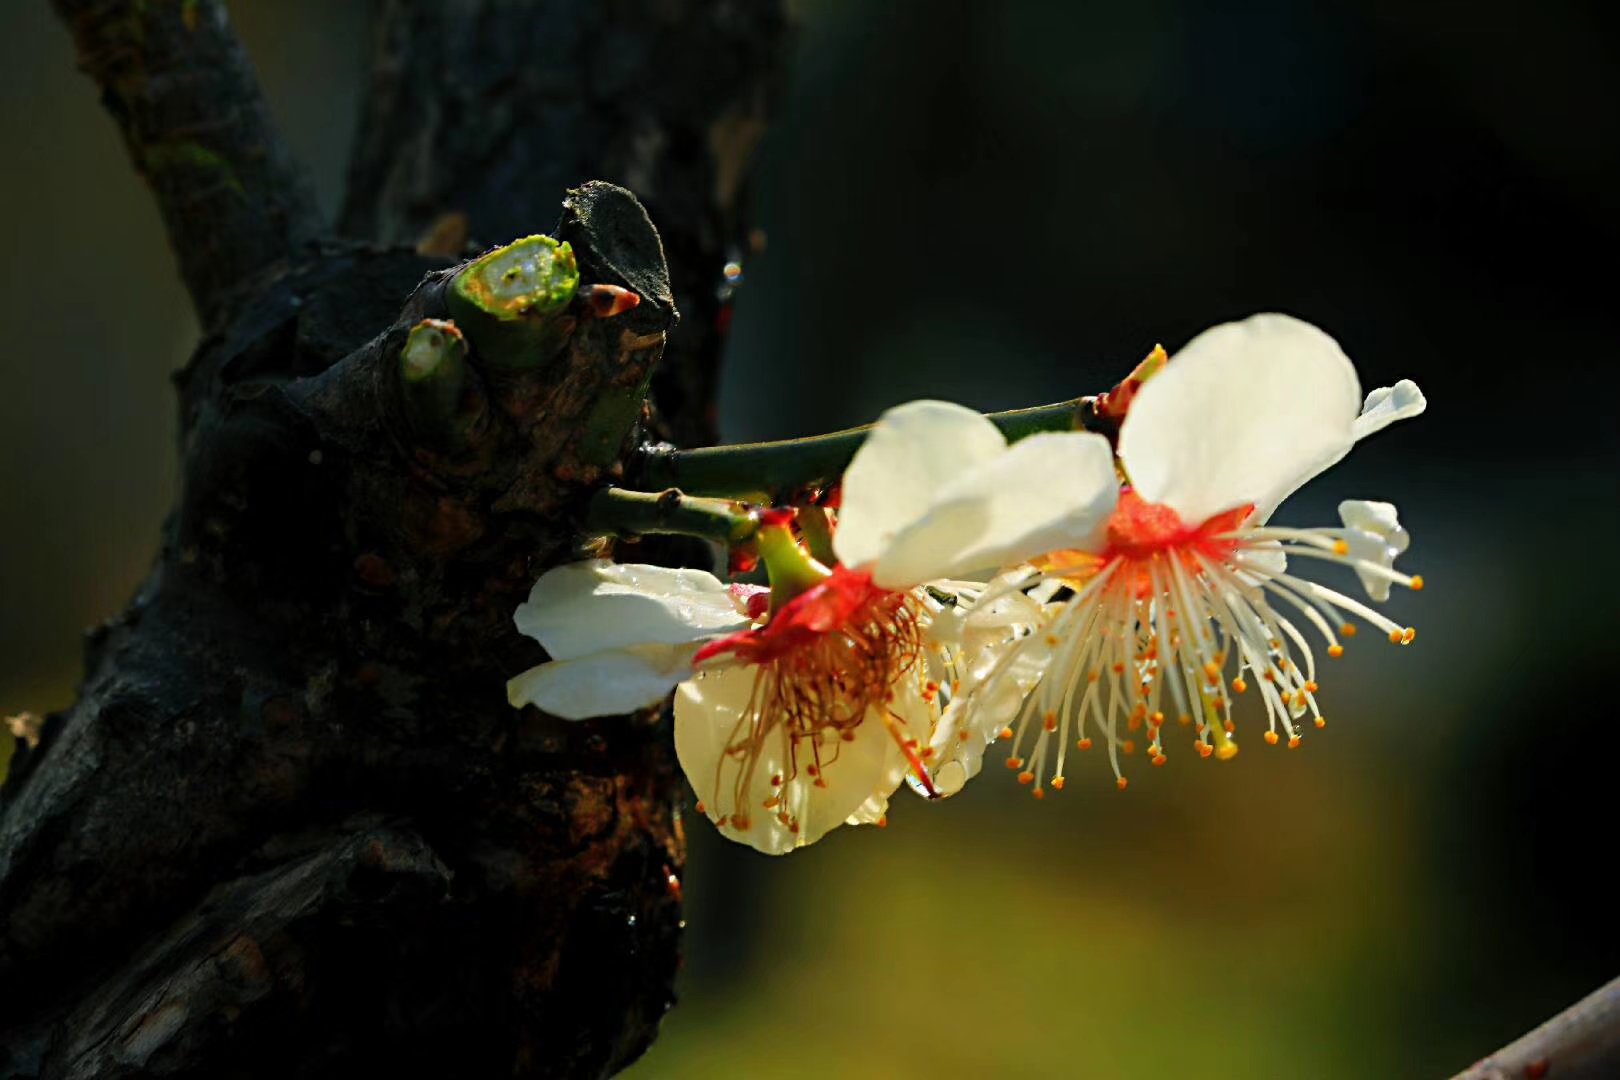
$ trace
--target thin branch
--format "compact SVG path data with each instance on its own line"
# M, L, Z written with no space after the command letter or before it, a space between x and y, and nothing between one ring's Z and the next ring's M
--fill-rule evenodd
M627 537L654 534L694 536L731 546L752 536L759 522L758 509L738 501L687 496L675 489L654 493L633 492L611 487L600 491L591 499L586 528L608 535Z
M246 283L320 233L320 223L313 193L277 134L253 71L228 22L221 0L52 0L74 39L81 67L100 87L104 106L118 124L132 162L153 191L198 317L206 328L222 323Z
M811 487L826 487L836 483L870 430L870 424L827 434L795 439L680 450L670 447L651 447L644 455L632 479L640 488L679 488L688 493L746 498L766 503ZM1011 441L1042 431L1089 430L1110 433L1114 422L1097 414L1092 397L1082 397L1045 406L987 414Z
M1455 1076L1453 1080L1574 1080L1607 1080L1620 1075L1620 978L1617 978L1514 1042L1492 1054Z

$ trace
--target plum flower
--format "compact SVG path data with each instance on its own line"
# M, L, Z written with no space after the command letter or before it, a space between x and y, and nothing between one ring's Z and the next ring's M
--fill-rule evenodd
M1163 764L1165 718L1196 726L1196 747L1202 756L1236 754L1231 696L1254 688L1268 715L1266 741L1299 746L1304 719L1325 726L1318 704L1317 659L1306 632L1315 631L1336 658L1361 619L1400 644L1415 635L1360 601L1291 572L1290 558L1335 562L1354 569L1372 599L1385 600L1391 583L1421 590L1423 580L1392 568L1409 541L1390 504L1350 500L1340 505L1342 528L1298 529L1267 526L1271 513L1286 496L1345 455L1357 440L1426 407L1422 394L1410 380L1375 391L1362 401L1353 367L1334 341L1315 327L1283 315L1262 315L1211 329L1193 340L1138 392L1120 429L1117 457L1125 484L1099 481L1095 499L1044 552L1003 579L999 589L1028 590L1035 599L1058 598L1045 625L1003 653L996 666L953 702L936 730L934 761L970 775L979 765L973 752L998 734L1013 741L1006 764L1040 796L1043 773L1061 789L1068 747L1089 748L1100 733L1120 787L1119 751L1133 752L1138 731L1154 764ZM995 710L968 711L975 695L1013 697L1004 684L1029 685L1031 667L1040 675L1011 724L995 733L981 729ZM1019 486L1035 494L1047 478L1027 475Z
M1004 502L1002 477L985 475L964 491L964 513L929 514L941 490L961 480L963 451L1078 476L1072 435L1008 447L1002 435L974 412L941 403L919 403L864 445L845 478L838 530L831 541L839 563L831 569L811 558L792 535L785 512L767 512L756 537L771 580L770 595L727 586L708 573L596 561L559 567L543 574L514 618L519 629L544 645L553 658L509 681L508 698L514 706L533 704L569 720L626 712L654 704L675 687L675 743L678 756L704 811L726 835L773 854L811 843L841 823L883 823L888 797L908 775L929 795L966 777L929 767L933 726L966 672L989 670L994 646L1011 639L1010 627L1034 622L1038 613L1023 596L1004 596L963 616L984 586L950 577L960 569L1019 561L1043 550L1070 508L1058 500ZM973 445L965 448L958 435L971 418ZM1080 491L1085 485L1061 480L1057 489Z

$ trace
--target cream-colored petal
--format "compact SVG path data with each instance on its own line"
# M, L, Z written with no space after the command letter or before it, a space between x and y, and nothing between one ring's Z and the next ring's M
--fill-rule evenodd
M1335 341L1316 327L1285 315L1267 314L1205 330L1174 357L1133 399L1119 438L1119 454L1135 490L1147 501L1167 504L1194 526L1221 512L1247 504L1257 505L1263 518L1285 495L1341 457L1353 441L1352 426L1362 399L1354 369Z
M807 738L793 746L780 724L766 731L752 755L727 751L747 743L761 721L749 712L759 668L746 665L704 670L679 686L675 701L675 745L681 765L711 820L723 821L722 834L768 854L781 854L813 842L857 813L875 793L887 796L899 779L881 789L893 771L890 758L895 746L880 716L871 711L855 729L853 741L842 741L834 731L823 732L819 744L823 787L807 771L818 755ZM797 832L778 818L784 812L799 826ZM779 805L765 806L772 797L781 799ZM783 777L783 783L772 785L772 776Z
M749 622L724 584L706 571L609 562L601 559L561 565L546 572L535 582L527 602L518 606L513 619L520 632L539 641L554 660L571 660L599 651L643 644L678 644L696 641L718 634L745 628Z
M891 735L885 767L878 780L877 786L857 810L846 819L846 825L875 824L884 820L887 814L889 798L904 780L910 780L915 791L926 795L926 790L917 782L910 761ZM938 714L937 707L923 698L917 685L917 677L907 676L897 685L895 700L892 704L902 737L916 740L916 750L928 746ZM874 714L873 718L881 724L883 718Z
M900 589L985 568L995 569L1061 548L1096 549L1119 494L1112 451L1106 439L1094 433L1036 433L940 487L930 510L897 533L876 564L873 581L886 588Z
M1349 546L1349 557L1389 568L1393 567L1396 557L1405 551L1410 543L1410 534L1399 524L1396 508L1390 503L1359 500L1347 500L1339 504L1339 514L1346 528L1344 538ZM1358 575L1365 590L1374 601L1387 601L1392 583L1384 577L1359 571Z
M508 681L508 702L515 708L532 704L553 715L572 720L628 713L657 703L681 681L692 674L692 659L699 644L649 644L598 652L580 658L539 664Z
M1361 411L1352 426L1352 437L1358 441L1397 421L1421 414L1426 408L1426 398L1416 383L1408 379L1397 382L1394 386L1377 388L1368 394Z
M886 411L868 434L845 473L834 549L840 561L849 567L863 567L880 559L897 533L930 511L938 492L961 474L1003 453L1007 441L991 421L974 411L948 402L923 400L908 403Z

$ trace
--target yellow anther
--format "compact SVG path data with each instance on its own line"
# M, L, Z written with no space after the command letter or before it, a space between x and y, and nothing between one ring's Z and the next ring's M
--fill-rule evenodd
M1051 781L1051 787L1055 790L1062 790L1065 783L1065 778L1061 776L1054 776Z
M1415 628L1411 627L1407 627L1402 633L1401 644L1410 644L1415 638Z
M1279 737L1275 731L1269 730L1264 733L1263 737L1267 744L1271 745L1275 745L1279 742Z
M1341 556L1349 555L1349 545L1344 539L1339 539L1334 541L1332 549L1335 554Z

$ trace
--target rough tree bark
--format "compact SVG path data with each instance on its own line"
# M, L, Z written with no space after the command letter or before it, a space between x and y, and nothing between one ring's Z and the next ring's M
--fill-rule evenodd
M183 489L152 571L125 612L90 634L81 697L13 767L0 821L0 1077L434 1075L603 1076L642 1053L671 1001L680 930L680 786L661 716L567 725L504 704L504 679L541 658L509 620L538 571L568 557L591 488L651 437L708 438L722 325L721 268L742 246L741 180L785 50L787 23L778 2L394 0L380 12L376 56L340 231L327 233L273 126L218 0L54 0L162 212L206 336L180 377ZM498 244L551 226L572 187L557 233L577 250L582 283L560 352L499 363L472 332L465 385L436 424L406 399L398 356L419 320L443 317L463 237ZM607 319L587 301L592 284L629 288L642 303ZM655 368L650 411L639 399Z

